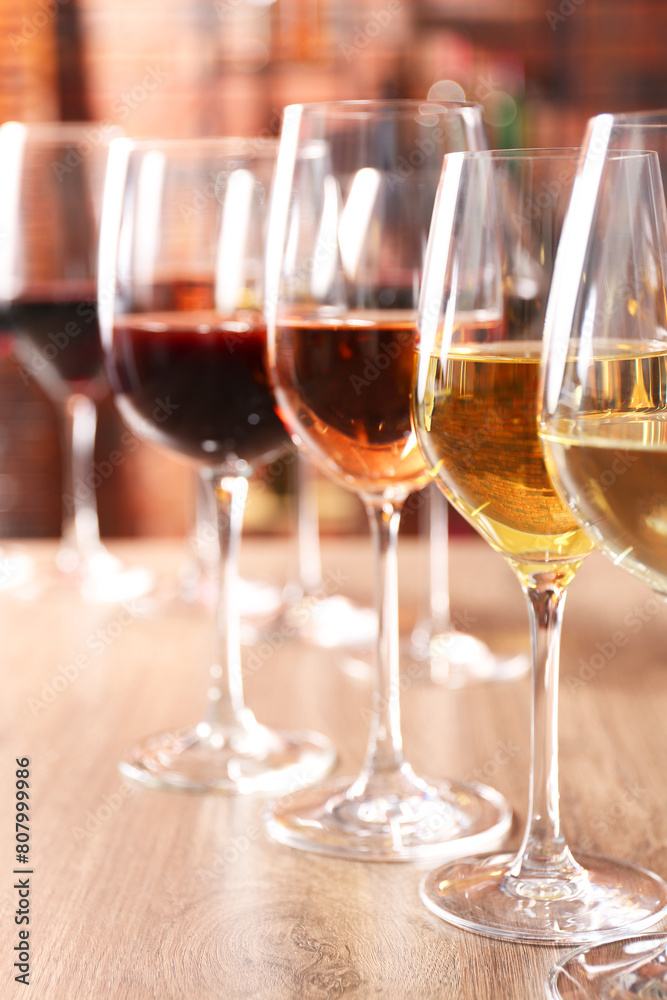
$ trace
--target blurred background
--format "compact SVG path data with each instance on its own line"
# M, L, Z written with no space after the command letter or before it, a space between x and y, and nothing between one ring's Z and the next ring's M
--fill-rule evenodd
M380 97L468 99L482 103L492 147L579 145L587 117L598 112L667 107L667 4L660 0L460 0L164 0L0 0L0 114L3 120L103 120L118 124L131 136L249 135L278 133L282 107L291 102ZM0 366L0 535L27 537L59 535L61 510L60 452L53 406L35 382L6 357ZM123 430L109 400L101 408L97 447L99 461L96 479L102 533L107 536L182 535L191 524L194 501L193 473L175 460L141 444L105 477L105 457L119 447ZM320 495L322 528L325 532L366 531L366 520L357 498L324 483ZM248 531L286 530L289 524L288 484L279 478L248 507Z

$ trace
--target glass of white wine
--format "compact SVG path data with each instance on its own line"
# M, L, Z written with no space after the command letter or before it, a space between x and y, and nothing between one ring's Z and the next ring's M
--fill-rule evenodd
M667 215L662 171L667 171L667 112L638 115L600 116L590 121L582 149L581 164L566 221L549 312L540 430L547 466L558 492L592 541L614 563L640 579L664 597L667 593L667 308L665 294L667 271ZM568 956L554 968L549 995L557 998L654 997L667 996L667 939L656 933L606 942ZM626 935L634 929L630 923L620 928Z
M591 855L574 858L565 839L559 813L557 730L558 667L560 632L567 587L593 546L588 535L555 490L546 470L538 435L538 403L546 303L551 288L556 251L578 161L577 150L520 150L488 153L455 153L446 157L431 228L419 312L419 341L413 398L414 424L427 464L451 502L511 565L526 596L530 619L533 675L532 753L528 818L519 853L492 854L451 862L426 876L421 897L434 913L450 923L486 935L545 944L592 942L619 928L644 928L664 915L667 905L667 886L656 876L627 863Z

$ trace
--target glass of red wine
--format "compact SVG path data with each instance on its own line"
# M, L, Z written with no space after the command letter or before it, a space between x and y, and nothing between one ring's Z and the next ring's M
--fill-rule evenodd
M375 546L376 612L379 625L375 643L376 684L366 761L357 777L340 777L277 801L268 812L268 833L280 842L299 849L355 859L402 861L462 854L482 844L498 844L510 826L511 811L501 795L487 787L418 776L403 754L399 702L399 651L396 546L401 510L408 495L426 485L429 477L411 425L410 404L418 296L428 230L443 159L447 151L486 147L481 111L476 105L410 101L360 101L291 106L284 113L267 244L267 322L270 366L280 412L298 445L327 475L362 498Z
M109 140L120 130L95 123L59 123L23 124L12 122L0 126L0 155L5 177L0 246L0 305L4 322L13 334L16 352L24 380L34 379L54 403L60 419L63 475L61 540L56 559L55 587L71 582L88 601L120 601L141 596L152 587L152 576L145 568L127 568L101 544L95 494L90 484L95 482L94 455L98 403L108 394L98 323L96 299L96 270L99 217Z
M249 478L257 468L279 459L289 442L276 411L266 365L266 330L262 312L266 210L276 151L276 140L227 138L175 141L116 139L111 145L101 227L98 296L101 332L110 380L120 414L134 433L201 468L216 506L220 548L219 655L210 672L207 710L200 722L179 731L154 736L131 748L119 766L125 776L152 787L235 793L280 792L319 780L335 763L335 751L329 740L313 732L278 732L259 724L243 699L238 580L238 563L243 513Z

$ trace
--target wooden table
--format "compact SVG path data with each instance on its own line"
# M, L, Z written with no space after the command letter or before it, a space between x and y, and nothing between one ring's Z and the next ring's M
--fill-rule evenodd
M426 911L418 897L418 882L429 865L357 863L317 857L275 845L262 833L262 800L129 789L117 774L116 759L131 738L197 720L202 706L212 639L204 611L174 607L135 618L116 607L94 608L64 597L28 601L4 592L0 598L2 681L0 856L1 996L56 1000L333 1000L404 1000L534 1000L544 995L544 979L559 949L504 943L453 930ZM564 624L561 702L561 801L566 832L574 846L632 859L667 876L667 613L648 590L596 554L587 561L572 587ZM456 690L416 678L407 685L402 702L406 750L417 770L437 776L482 776L510 799L517 818L509 843L517 845L525 816L529 759L529 680L477 684ZM329 734L340 748L340 772L355 773L363 756L370 685L339 653L318 650L292 641L264 660L247 678L247 700L262 721L286 728L308 726ZM527 649L527 621L520 589L503 560L477 539L453 541L450 552L453 611L471 630L498 649ZM30 988L13 981L13 947L18 944L14 811L15 758L31 760ZM325 545L325 566L343 572L348 594L369 601L370 547L364 539ZM425 553L406 537L400 552L404 628L408 628L424 595ZM125 557L154 567L165 580L176 573L185 553L181 542L143 542L114 546ZM285 578L287 543L249 539L244 545L245 572ZM52 559L54 545L34 542L25 547L36 559Z

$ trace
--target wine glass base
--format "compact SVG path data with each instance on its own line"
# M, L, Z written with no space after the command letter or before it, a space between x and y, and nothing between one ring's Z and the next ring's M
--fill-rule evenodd
M155 585L154 575L148 570L140 566L127 566L119 559L101 546L90 555L82 556L73 549L61 545L52 564L38 566L18 592L19 596L27 600L50 598L80 598L91 604L111 604L137 600L150 594Z
M236 595L240 618L250 621L269 621L281 612L283 601L280 587L267 580L240 577ZM196 567L191 570L186 567L185 571L179 572L176 598L187 606L201 604L211 609L217 606L219 582L216 573L203 571Z
M283 794L319 781L331 771L336 762L336 749L327 738L311 731L293 732L274 731L258 724L245 728L231 729L213 728L205 722L194 727L154 736L130 748L119 764L119 769L126 778L150 788L200 792L216 791L231 794L275 793Z
M273 839L289 847L330 856L367 861L408 861L456 856L479 849L479 845L500 845L511 824L511 809L499 792L482 785L414 779L414 788L398 794L355 795L355 787L359 779L339 778L279 800L266 813L266 830Z
M7 549L3 545L0 549L0 590L8 590L20 587L30 581L34 570L32 559L26 554L11 548Z
M595 942L612 933L647 928L667 914L667 886L657 875L632 864L600 856L586 855L576 858L587 872L570 878L514 879L509 874L516 859L516 853L467 858L443 866L428 874L422 883L420 895L429 910L450 924L485 935L542 944L582 944Z
M352 649L371 648L376 639L378 627L377 616L373 609L361 606L342 595L327 596L322 598L306 594L287 610L286 617L288 624L295 628L296 634L303 640L320 648L333 649Z
M101 575L84 573L70 581L74 586L79 588L82 598L89 603L120 603L144 597L150 592L154 584L154 578L148 570L142 567L124 567L120 566L109 572Z
M424 645L416 644L413 638L403 646L401 661L401 671L413 681L437 684L453 689L459 689L475 683L491 681L509 682L528 674L530 667L530 657L521 653L504 656L494 654L484 642L470 635L453 630L436 637ZM340 665L343 672L355 680L369 682L373 680L375 671L369 658L357 654L345 658Z
M469 634L452 628L431 636L424 630L418 627L413 631L407 654L410 660L410 674L417 680L421 679L453 688L460 688L472 683L483 681L509 681L528 674L531 660L527 654L517 653L506 655L494 654L484 642Z
M548 986L548 997L552 1000L618 1000L632 1000L637 997L653 998L653 1000L667 1000L667 938L660 934L648 933L632 938L627 937L581 949L564 957L552 970Z

